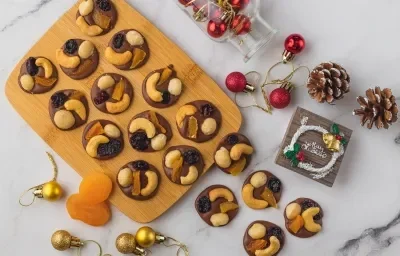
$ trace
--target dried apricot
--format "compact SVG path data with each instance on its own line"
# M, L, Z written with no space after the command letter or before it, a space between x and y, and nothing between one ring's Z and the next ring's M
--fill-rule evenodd
M256 240L252 241L248 244L247 249L248 250L252 253L254 253L258 250L262 250L262 249L266 248L266 247L268 243L267 241L263 239L258 239L260 240Z
M80 194L74 194L68 198L66 205L68 212L72 219L79 220L89 225L94 226L101 226L105 224L110 220L111 216L111 212L109 207L106 202L102 202L98 204L91 205L85 203Z
M35 76L35 82L40 85L42 86L49 87L54 85L54 84L57 80L57 78L44 78L39 76Z
M147 54L146 53L146 52L139 48L135 48L133 52L133 56L134 56L132 61L131 68L132 69L137 67L145 58Z
M234 176L236 176L240 174L244 169L244 168L246 165L246 161L247 161L245 157L242 157L237 161L232 164L227 170Z
M140 195L141 188L140 171L137 171L133 172L133 180L132 195L136 196Z
M177 182L180 178L182 170L183 161L183 157L180 157L179 159L173 162L172 167L172 173L171 178L173 182Z
M304 221L301 215L299 215L290 223L289 228L292 232L296 234L304 225Z
M92 17L94 21L97 25L103 29L108 29L110 25L111 21L111 18L103 14L99 11L96 9L95 9L93 14Z
M85 136L85 137L86 140L90 140L91 138L96 136L99 135L104 134L104 129L100 122L96 122L87 132Z
M159 129L161 133L165 134L167 132L165 128L160 124L156 114L157 113L153 111L149 111L148 113L150 122L152 122L155 126L155 127Z
M158 85L160 85L164 83L164 82L168 80L168 79L172 74L173 71L168 67L166 68L162 71L161 76L158 82Z
M220 204L220 207L221 213L225 213L236 209L240 207L236 204L232 202L224 202Z
M266 187L261 195L261 198L268 202L269 205L275 208L277 208L277 203L272 191L269 189L267 188Z
M188 128L188 137L191 138L197 138L198 127L198 123L196 118L192 116L189 117Z
M125 81L122 79L116 84L112 94L112 98L117 101L120 101L123 95L125 88Z
M110 195L112 188L112 182L110 178L106 174L100 173L94 173L84 177L80 185L79 189L79 193L83 201L87 204L94 205L106 201Z

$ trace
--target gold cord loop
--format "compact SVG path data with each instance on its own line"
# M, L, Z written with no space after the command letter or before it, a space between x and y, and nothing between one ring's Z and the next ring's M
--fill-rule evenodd
M98 256L107 256L111 256L111 254L105 254L103 255L102 253L102 249L101 245L97 242L93 240L85 240L87 241L83 241L82 244L85 245L89 243L93 243L97 245L99 249L99 253ZM77 252L77 256L81 256L81 253L83 246L82 246L78 248Z
M162 244L167 247L169 247L178 246L179 248L176 255L179 256L180 251L183 251L185 255L185 256L189 256L189 251L187 246L186 245L171 237L165 237L167 238ZM168 240L172 240L174 242L170 243L167 243Z

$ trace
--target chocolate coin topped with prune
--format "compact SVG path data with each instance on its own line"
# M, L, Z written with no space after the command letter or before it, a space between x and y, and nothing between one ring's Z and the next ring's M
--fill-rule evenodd
M284 214L285 222L286 229L293 235L300 238L308 238L313 236L320 232L322 228L323 211L319 204L313 200L308 198L299 198L290 203L286 206Z
M176 121L177 127L182 137L199 143L208 141L215 137L219 130L222 122L222 117L220 111L210 102L203 100L199 100L188 103L184 106L180 107L176 115Z
M81 126L87 122L88 117L89 113L89 109L87 100L85 96L82 92L73 89L64 90L58 91L51 96L49 103L49 111L50 117L54 125L61 130L72 130L77 128Z
M259 220L251 223L246 230L243 239L243 245L245 250L249 256L271 256L278 255L285 243L285 236L284 232L280 227L273 223L266 221Z
M19 85L22 90L28 93L34 94L38 94L45 93L51 90L56 84L58 80L58 73L56 68L52 62L48 59L44 57L30 57L21 65L20 73L18 79Z
M101 111L105 113L118 114L123 112L128 109L132 101L133 97L133 89L131 84L128 79L121 75L113 73L106 73L97 78L92 87L91 92L91 98L94 105Z
M223 138L218 145L214 154L214 158L215 162L219 169L226 173L231 175L236 176L243 172L249 164L251 159L251 155L253 154L254 150L250 142L247 137L241 134L237 133L230 133Z
M117 175L117 182L120 188L125 195L135 200L141 200L139 201L147 200L155 196L158 190L161 180L159 172L154 166L143 160L138 160L129 163L123 166L119 171Z
M216 227L224 226L231 222L237 215L239 206L237 200L235 196L231 190L225 186L221 185L212 185L204 190L197 198L195 202L195 207L199 215L207 224L211 226Z
M150 54L150 50L146 41L146 40L142 34L136 30L132 29L123 30L115 34L110 41L105 51L105 57L108 62L112 64L117 68L121 70L128 70L137 69L141 67L148 61Z
M170 126L167 120L162 116L154 111L149 110L138 114L133 118L128 126L129 141L132 147L136 150L142 152L151 152L158 151L162 150L171 139L172 137L172 131Z
M102 160L110 159L115 157L122 152L124 146L123 135L119 127L114 123L110 121L106 120L96 120L89 123L84 130L82 138L82 143L88 155L92 157L97 159Z
M142 92L143 96L147 103L153 107L158 108L165 108L175 104L178 100L182 92L183 87L182 82L177 76L176 71L174 70L172 64L166 68L157 70L150 73L145 79L142 86Z
M204 167L204 163L203 158L201 154L196 148L184 145L174 146L167 149L164 155L163 159L163 163L164 171L167 177L173 182L177 184L184 185L191 185L200 177L203 172Z
M83 79L89 76L96 70L99 63L99 55L97 50L95 46L92 42L79 39L69 39L61 48L56 50L56 57L57 61L61 68L64 73L71 78L77 80Z
M247 206L253 209L264 209L268 207L278 208L278 202L280 201L282 190L282 185L280 180L274 175L267 171L257 171L253 173L246 179L242 188L242 196L243 200Z
M117 21L118 14L111 0L82 0L79 6L78 11L76 17L76 23L77 25L83 33L89 36L96 36L103 35L113 29Z

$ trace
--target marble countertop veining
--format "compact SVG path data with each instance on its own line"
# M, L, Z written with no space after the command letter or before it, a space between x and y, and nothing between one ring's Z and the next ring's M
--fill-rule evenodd
M192 190L169 211L151 224L156 229L187 243L193 256L216 255L244 256L245 252L242 245L243 233L248 224L257 219L268 220L284 227L283 212L285 204L300 196L311 197L321 204L325 212L323 232L310 239L302 240L287 234L287 242L280 255L394 256L400 253L400 174L398 164L400 148L393 140L400 132L400 122L394 125L387 131L370 130L360 127L358 118L351 116L352 109L358 106L354 97L363 94L368 87L377 85L391 87L395 95L400 95L400 80L398 73L400 54L398 47L400 24L398 20L399 1L386 0L378 1L349 0L323 1L270 0L262 2L261 13L273 27L281 30L267 51L244 65L239 54L229 45L215 43L206 37L171 0L127 0L185 51L213 78L223 87L225 76L233 70L265 72L269 66L280 59L283 38L293 32L301 33L307 40L307 49L297 58L296 63L313 67L323 61L333 60L343 65L351 75L351 92L335 106L321 105L310 99L305 89L297 89L293 94L293 103L286 109L268 116L256 109L243 109L244 124L242 130L254 144L256 152L248 172L258 169L268 169L284 182L285 187L279 210L253 211L243 205L236 219L225 228L209 228L196 214L193 204L196 195L207 186L216 183L228 185L240 198L240 189L246 176L230 177L215 169L211 171L194 186ZM64 206L65 201L54 203L39 202L28 208L18 206L18 197L24 189L49 179L51 167L43 151L50 149L15 112L1 92L0 97L1 123L0 127L1 141L0 154L2 175L0 181L0 254L5 255L39 255L43 256L74 255L71 251L64 253L55 252L48 239L56 229L66 229L76 236L99 241L108 253L119 255L114 246L115 239L121 232L133 232L140 226L113 208L113 220L103 228L92 228L69 218ZM334 187L329 188L274 164L274 159L290 118L297 105L350 127L354 132ZM2 0L0 20L0 84L4 85L9 74L19 59L66 10L73 4L73 0ZM77 190L80 178L60 157L56 156L60 171L59 179L69 193ZM154 255L174 255L174 250L158 247L153 250ZM304 82L306 74L301 72L294 79L300 84ZM94 255L96 247L88 246L85 255Z

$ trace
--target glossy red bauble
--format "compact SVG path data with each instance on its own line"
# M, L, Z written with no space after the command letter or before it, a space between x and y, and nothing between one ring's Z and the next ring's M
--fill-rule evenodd
M186 5L192 1L193 0L179 0L179 1L182 5Z
M250 0L229 0L229 2L232 6L234 8L238 10L242 10L243 9L249 4Z
M247 80L245 76L245 75L240 72L231 72L227 77L225 82L228 89L233 92L241 92L245 90L247 84Z
M303 37L299 34L292 34L288 36L285 41L284 46L287 51L291 53L296 54L300 53L305 47L305 41Z
M216 20L210 20L207 27L207 31L210 36L214 38L219 38L224 35L224 34L227 30L227 25L224 21Z
M251 31L251 22L249 17L245 15L241 14L235 16L231 24L231 28L237 36L238 35L245 34Z
M271 92L269 97L270 99L270 103L274 108L278 109L282 109L286 107L290 104L291 99L291 95L289 91L287 89L283 88L279 88L275 89Z

